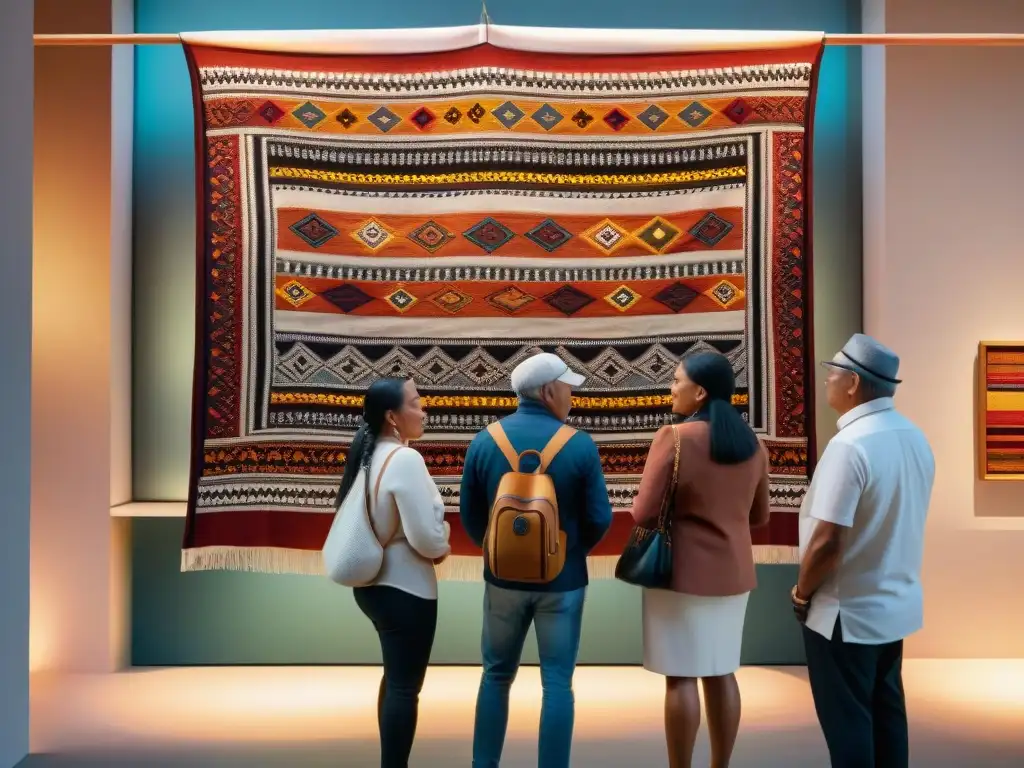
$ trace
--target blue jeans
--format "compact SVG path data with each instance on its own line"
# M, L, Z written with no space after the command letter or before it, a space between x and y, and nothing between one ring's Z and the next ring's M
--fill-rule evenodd
M520 665L522 649L531 623L535 626L543 691L539 743L538 768L569 768L574 722L574 698L572 683L578 653L586 588L565 592L543 592L508 590L487 583L485 591L482 641L483 673L477 701L473 748L473 768L498 768L507 729L509 692Z

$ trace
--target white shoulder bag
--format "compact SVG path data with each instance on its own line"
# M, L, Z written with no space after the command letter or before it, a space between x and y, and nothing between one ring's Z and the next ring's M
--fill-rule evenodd
M378 476L374 491L372 506L369 490L369 472L362 468L352 488L357 487L361 478L365 490L364 494L350 492L342 502L333 522L322 550L325 573L331 580L344 586L353 587L365 586L373 582L379 574L383 563L384 549L391 541L381 543L373 526L372 511L378 499L381 481L392 458L401 448L397 448L388 455Z

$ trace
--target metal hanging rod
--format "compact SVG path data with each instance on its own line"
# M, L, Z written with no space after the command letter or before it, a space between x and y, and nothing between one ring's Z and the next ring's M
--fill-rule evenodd
M824 38L825 45L852 46L880 45L917 46L998 47L1024 46L1024 34L991 33L987 34L826 34ZM136 33L132 34L35 34L34 41L36 46L104 46L124 44L137 45L176 45L181 42L178 34L154 34Z

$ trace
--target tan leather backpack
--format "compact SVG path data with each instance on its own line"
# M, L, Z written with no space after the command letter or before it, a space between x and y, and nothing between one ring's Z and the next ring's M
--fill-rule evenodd
M501 478L491 510L484 545L484 556L492 575L503 581L531 583L546 583L555 579L564 568L566 537L560 527L558 505L553 480L546 472L552 461L576 433L574 429L563 425L541 452L530 450L517 454L500 424L494 421L487 429L512 469ZM520 472L522 458L531 454L538 457L539 465L533 473Z

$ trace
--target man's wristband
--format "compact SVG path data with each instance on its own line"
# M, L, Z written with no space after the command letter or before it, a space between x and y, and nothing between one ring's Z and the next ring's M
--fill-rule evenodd
M810 600L799 597L798 593L798 589L797 585L794 585L791 591L791 598L794 603L799 606L802 607L809 605Z

